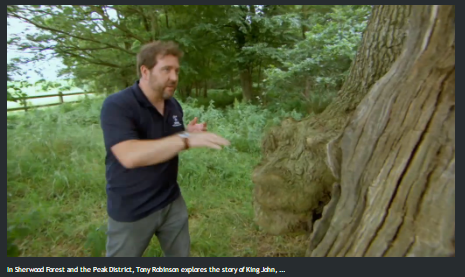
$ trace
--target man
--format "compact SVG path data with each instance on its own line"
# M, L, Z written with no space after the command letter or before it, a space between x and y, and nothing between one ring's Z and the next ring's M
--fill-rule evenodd
M141 257L155 234L166 257L179 256L189 256L190 248L190 238L188 228L188 217L187 208L177 183L178 163L178 153L189 148L207 147L217 149L230 144L227 140L215 134L206 132L206 124L197 124L197 117L187 125L187 133L184 127L183 112L182 107L173 96L177 85L181 58L183 54L173 42L153 42L143 46L137 57L137 68L139 79L133 86L111 95L104 101L101 112L101 123L106 151L107 209L109 217L107 237L107 257Z

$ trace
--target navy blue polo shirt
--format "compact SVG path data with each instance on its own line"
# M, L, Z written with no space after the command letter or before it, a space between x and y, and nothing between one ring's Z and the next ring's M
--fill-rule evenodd
M143 218L156 211L165 207L177 198L181 194L177 179L179 158L176 156L170 160L160 164L132 169L126 169L116 158L111 151L111 147L121 142L132 139L141 140L155 140L184 131L183 111L178 101L174 98L165 101L165 109L163 117L150 102L139 87L137 81L134 85L107 97L104 102L101 111L101 124L106 152L105 162L106 166L106 176L107 208L108 214L112 219L122 222L132 222Z

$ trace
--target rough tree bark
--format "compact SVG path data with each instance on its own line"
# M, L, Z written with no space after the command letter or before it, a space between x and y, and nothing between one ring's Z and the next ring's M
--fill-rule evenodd
M315 225L308 256L455 256L455 6L414 6L411 13L407 39L401 55L386 74L373 87L360 104L343 131L339 145L342 155L340 170L340 185L334 185L338 193L333 202L328 205L321 221Z
M356 59L337 101L319 117L298 123L284 123L280 130L275 130L264 140L265 160L256 170L253 178L256 185L255 202L258 224L271 233L282 233L305 227L311 232L311 243L307 256L455 256L455 6L380 6L375 8ZM390 59L384 60L372 50L374 45L387 52L392 48L381 42L389 38L397 39L396 49ZM409 21L406 41L403 35L406 29L395 25L405 26L407 16ZM387 26L392 26L397 35L389 37ZM322 206L325 206L321 219L315 220ZM374 70L368 71L365 66L377 64ZM302 141L305 137L308 144L302 147ZM320 135L315 126L322 126ZM304 205L307 210L296 211ZM375 34L375 30L385 30Z
M410 6L399 6L375 6L373 10L356 57L352 65L347 79L337 98L323 113L300 122L295 122L291 119L283 121L282 125L271 130L264 139L262 147L263 151L263 159L254 171L252 178L255 185L254 204L257 224L264 230L273 234L280 234L312 231L314 221L320 217L323 209L330 199L333 182L337 181L327 163L327 148L328 142L333 141L338 137L345 123L358 104L375 82L385 74L401 51L405 36L406 19L410 13ZM330 151L335 156L341 156L337 151Z

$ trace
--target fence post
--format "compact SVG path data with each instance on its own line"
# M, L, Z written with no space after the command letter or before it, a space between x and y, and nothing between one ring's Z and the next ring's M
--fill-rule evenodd
M60 102L62 105L64 102L63 97L63 93L61 91L57 94L59 94Z
M26 97L22 96L23 97L19 100L23 107L24 107L24 111L27 112L28 112L27 100L28 100Z

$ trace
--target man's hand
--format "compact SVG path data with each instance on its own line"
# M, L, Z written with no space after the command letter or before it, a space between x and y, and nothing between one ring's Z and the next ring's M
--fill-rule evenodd
M199 132L195 133L191 133L188 139L191 148L201 148L205 147L215 149L221 150L222 146L226 146L230 145L230 142L226 139L218 135L212 133L206 132Z
M196 116L187 126L187 132L192 133L199 132L203 132L207 131L207 124L205 123L197 124L198 119Z

